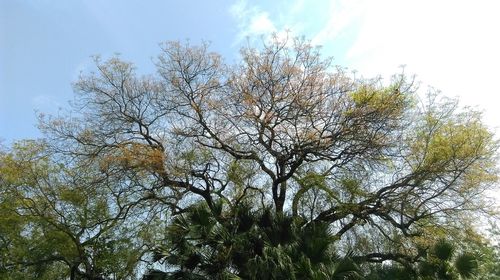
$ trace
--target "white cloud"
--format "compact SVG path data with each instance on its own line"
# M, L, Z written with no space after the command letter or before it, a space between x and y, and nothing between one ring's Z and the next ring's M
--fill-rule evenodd
M287 3L288 5L278 13L274 13L267 11L256 5L252 5L244 0L240 0L230 7L229 11L237 23L238 32L235 45L248 38L252 41L260 37L264 37L265 40L269 39L271 34L277 34L278 37L290 37L303 31L302 22L295 20L295 17L300 15L305 4L305 0L298 0Z
M312 43L316 45L323 45L336 39L343 32L347 29L360 22L362 9L360 7L361 1L357 0L353 0L349 1L345 0L333 0L328 3L327 11L328 9L328 20L312 38Z
M291 4L289 12L290 15L297 15L301 13L305 7L305 0L296 0L295 2Z
M266 12L262 12L254 15L249 22L248 35L259 35L264 34L271 33L276 31L276 28Z
M245 15L245 9L247 4L246 1L242 0L241 0L230 6L229 11L231 15L237 19L242 19Z
M257 37L263 35L267 35L277 31L275 25L271 19L269 18L269 14L256 6L250 6L245 0L241 0L236 3L230 7L229 11L233 17L237 22L238 30L238 34L235 43L238 43L248 37Z
M500 7L500 2L490 1L393 1L364 2L359 12L362 16L358 34L346 57L351 67L368 76L380 74L386 77L390 74L398 71L398 65L407 64L407 72L418 74L418 79L439 89L447 96L458 96L463 104L475 106L485 111L485 119L490 126L500 127L500 117L496 108L500 101L500 91L495 82L498 78L498 65L500 65L500 38L497 34L500 20L495 13Z

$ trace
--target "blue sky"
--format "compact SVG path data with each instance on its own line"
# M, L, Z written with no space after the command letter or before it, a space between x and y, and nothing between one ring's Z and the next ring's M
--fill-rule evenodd
M469 1L340 0L216 1L185 1L72 0L0 0L0 139L7 143L17 139L40 137L36 127L36 111L57 114L59 108L68 108L68 101L74 97L71 85L82 71L88 71L92 65L91 55L101 55L104 59L120 52L122 58L134 62L140 73L154 73L152 60L159 52L159 42L172 40L211 41L211 49L222 54L230 62L237 60L238 49L248 38L258 38L272 32L282 33L288 30L294 35L302 35L323 47L323 54L335 57L335 63L354 69L363 76L372 77L379 74L386 77L401 70L399 66L405 64L407 73L416 74L423 92L429 84L451 97L459 96L461 103L484 110L486 123L495 128L500 127L499 101L500 19L497 14L500 9L500 2L483 0Z

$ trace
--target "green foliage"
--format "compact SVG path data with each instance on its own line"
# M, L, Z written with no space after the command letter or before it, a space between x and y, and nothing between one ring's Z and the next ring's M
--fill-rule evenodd
M470 279L478 273L478 262L480 261L478 257L472 253L464 252L457 254L458 249L456 245L447 240L442 239L434 244L426 259L421 262L418 273L424 277L434 277L437 279Z
M485 268L491 264L491 260L486 259L483 254L481 257L477 252L468 251L465 251L459 248L459 243L454 243L449 240L440 239L417 260L413 263L404 263L404 265L393 262L381 265L375 265L370 267L370 273L365 277L370 280L395 279L435 280L460 279L495 279L490 270L486 271ZM465 243L466 247L472 245L473 241L469 239L469 243ZM489 248L482 245L482 250Z
M209 209L203 202L189 208L186 212L175 217L172 223L167 229L167 238L162 246L158 247L155 257L155 261L165 260L178 270L164 274L173 277L179 273L187 273L213 279L226 279L230 276L234 278L251 279L357 279L359 270L358 266L348 259L338 258L334 251L333 244L335 240L330 233L328 225L324 223L313 223L305 224L303 220L294 218L287 215L273 214L269 209L255 210L247 204L243 203L216 216Z
M456 258L454 265L460 275L464 278L469 278L475 275L475 273L474 272L478 270L478 262L477 257L469 253L463 253Z
M19 274L28 279L60 279L70 276L73 267L84 267L83 272L78 268L77 274L92 275L97 278L112 275L121 278L129 277L135 273L136 264L141 253L127 227L121 223L124 215L108 204L114 196L106 184L101 184L102 180L92 167L82 165L73 169L53 163L43 143L31 142L17 143L11 152L0 158L0 174L4 175L0 191L3 195L0 201L0 236L3 244L0 248L1 259L0 264L0 273L1 277L17 279Z
M440 260L443 261L447 261L451 259L453 255L456 248L455 248L453 244L446 240L442 239L441 239L433 246L432 255L436 257Z

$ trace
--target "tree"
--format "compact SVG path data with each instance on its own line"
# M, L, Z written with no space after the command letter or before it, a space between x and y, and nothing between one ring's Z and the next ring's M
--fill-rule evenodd
M261 209L257 212L253 211L251 206L243 202L228 212L224 211L223 202L219 201L216 205L214 214L205 204L194 204L184 213L178 215L167 229L167 237L163 244L158 246L154 257L156 261L165 261L170 267L171 272L161 274L157 271L150 272L145 278L150 279L340 279L361 279L360 270L350 258L340 258L334 250L335 239L326 223L312 223L306 224L306 220L298 220L289 215L276 214L270 209Z
M141 223L148 219L138 208L131 209L141 202L131 189L126 190L117 188L117 183L111 174L98 173L89 166L78 166L60 161L56 163L51 155L47 154L45 144L34 141L27 141L16 144L11 151L0 158L0 173L2 177L0 209L2 216L0 230L2 259L0 263L0 276L4 279L109 279L123 279L135 275L138 261L145 251ZM143 220L138 220L141 215Z
M471 279L478 274L479 258L480 257L470 252L460 252L456 245L445 239L440 239L423 253L423 258L417 267L410 269L396 265L387 265L380 267L369 275L369 279L436 279L440 280L455 279Z
M274 39L259 48L246 47L241 50L241 62L235 65L225 64L220 56L209 51L207 45L195 46L173 42L164 44L156 64L159 75L138 77L133 65L116 57L104 62L96 57L96 71L82 76L73 86L78 94L70 116L42 117L40 126L46 137L46 150L54 160L77 170L90 170L93 178L110 177L109 185L89 184L95 190L128 190L122 194L131 210L150 214L168 225L163 244L176 248L184 242L190 253L201 254L202 247L220 253L208 235L191 241L171 236L182 219L192 219L194 209L204 209L209 228L233 232L230 236L239 239L238 227L228 221L244 224L237 216L242 205L251 205L247 212L252 222L269 210L272 217L289 221L287 233L302 236L308 230L320 228L327 230L331 243L323 245L335 249L329 268L334 266L333 256L360 264L394 261L408 267L424 259L418 249L443 236L459 225L463 216L485 212L489 206L482 193L493 186L497 179L495 158L498 145L492 134L481 122L480 114L469 109L460 109L456 102L432 93L425 100L420 99L412 80L401 73L385 84L381 79L362 79L348 73L322 57L318 49L302 39ZM267 238L265 242L266 254L252 256L255 271L281 257L292 261L289 267L275 268L294 274L298 264L288 248ZM230 258L219 267L220 274L246 275L245 268L238 266L234 258ZM170 253L178 257L177 262L170 258L169 270L185 272L190 257L179 251ZM125 213L112 219L136 222L142 216ZM208 275L200 259L190 272ZM112 209L121 204L120 199L107 201ZM248 231L259 232L266 231L254 223Z

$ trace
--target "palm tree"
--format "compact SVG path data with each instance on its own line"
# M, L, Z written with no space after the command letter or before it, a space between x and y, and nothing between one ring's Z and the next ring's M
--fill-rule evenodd
M269 209L253 210L249 203L241 203L231 209L219 201L217 207L209 208L204 204L196 204L174 218L167 230L165 242L155 250L154 260L166 263L166 272L151 271L143 278L148 280L171 279L330 279L361 279L358 266L348 258L342 258L336 255L333 246L335 240L331 234L328 225L320 222L307 222L303 219L284 214L276 214Z
M374 280L390 279L393 280L404 280L408 279L421 280L456 280L473 278L478 273L478 258L473 254L466 252L458 252L457 246L449 241L444 239L440 239L430 248L423 254L423 258L418 261L414 266L403 267L397 264L385 265L380 265L374 268L372 272L367 277L367 279Z
M468 279L474 276L478 269L478 258L471 253L465 252L458 254L456 246L448 240L442 239L435 243L427 255L427 259L420 263L419 274L425 279L453 280L456 279Z

